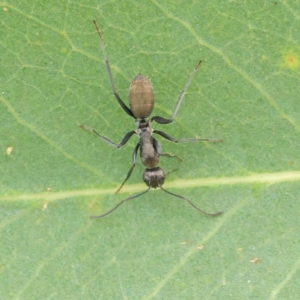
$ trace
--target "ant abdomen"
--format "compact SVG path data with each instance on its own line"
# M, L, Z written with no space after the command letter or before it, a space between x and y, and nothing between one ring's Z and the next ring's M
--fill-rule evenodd
M154 104L154 94L152 86L148 78L141 74L138 74L132 81L129 90L129 100L130 108L134 116L138 119L144 119L148 117L152 112Z

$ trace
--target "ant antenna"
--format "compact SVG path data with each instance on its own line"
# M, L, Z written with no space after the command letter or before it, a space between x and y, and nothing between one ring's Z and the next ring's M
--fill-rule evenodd
M140 193L133 196L127 198L118 203L114 208L103 214L98 216L90 216L90 218L101 218L106 216L113 212L115 210L122 204L127 201L131 200L140 196L144 194L149 191L150 187L148 189Z
M212 213L208 213L204 211L199 208L193 203L188 199L183 196L173 193L165 189L161 186L160 187L161 189L167 193L174 196L182 199L187 201L189 204L202 213L209 216L217 216L223 213L223 212Z

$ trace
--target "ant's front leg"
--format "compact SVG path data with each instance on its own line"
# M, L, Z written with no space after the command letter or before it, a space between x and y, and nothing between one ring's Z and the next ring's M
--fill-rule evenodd
M138 150L140 146L140 143L138 143L135 147L133 153L132 161L133 161L132 165L129 171L126 176L126 177L119 188L117 190L115 193L118 193L129 178L131 175L134 168L136 164L136 159Z
M168 157L171 158L175 158L173 157L177 158L177 160L182 162L184 160L182 159L178 156L174 154L166 153L162 153L162 149L161 145L156 139L152 137L153 141L153 145L156 151L159 155L160 156Z

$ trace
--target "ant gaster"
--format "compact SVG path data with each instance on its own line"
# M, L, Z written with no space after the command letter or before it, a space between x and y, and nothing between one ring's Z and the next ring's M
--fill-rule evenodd
M95 20L94 24L100 39L100 43L102 50L111 86L113 93L122 109L130 116L135 119L136 129L129 132L124 136L121 142L117 144L104 136L101 135L94 129L81 124L80 127L86 130L93 132L101 138L105 142L119 149L126 144L133 134L137 134L140 139L134 149L132 158L133 162L130 169L121 185L116 192L120 191L122 187L129 178L136 164L136 159L138 151L140 150L140 157L143 164L146 168L143 178L149 188L144 192L128 198L119 203L116 207L107 213L98 217L106 216L124 202L137 197L145 193L151 188L159 187L168 193L175 196L186 200L197 209L201 211L187 199L182 196L174 194L163 189L162 187L165 177L163 170L157 166L159 162L160 156L175 157L179 160L182 160L177 155L162 153L162 149L161 145L152 135L155 133L172 142L193 142L201 140L212 142L219 142L222 140L213 140L197 138L191 138L178 140L161 131L152 129L150 124L154 121L160 124L169 124L174 120L184 97L185 93L191 82L202 61L200 60L193 71L179 96L171 118L167 119L159 116L154 116L147 120L152 112L154 104L154 93L150 82L143 74L138 74L131 82L129 90L129 102L130 108L122 101L119 95L116 91L111 69L105 49L105 45L101 33ZM149 177L149 180L144 179ZM218 215L219 213L211 215Z

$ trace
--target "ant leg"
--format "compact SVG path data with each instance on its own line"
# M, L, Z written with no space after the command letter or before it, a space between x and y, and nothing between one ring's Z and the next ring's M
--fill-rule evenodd
M188 199L183 196L173 193L169 191L168 191L161 186L160 187L161 189L167 193L174 196L182 199L187 201L189 204L202 213L209 216L217 216L221 214L222 214L222 212L212 213L208 213L204 211L199 208L193 203Z
M115 193L118 193L129 178L131 175L134 168L136 164L136 158L138 150L140 146L140 143L138 143L135 147L133 153L133 158L132 156L133 163L129 171L126 176L125 180L123 181L121 185Z
M127 198L123 200L114 207L114 208L103 214L98 216L90 216L90 218L101 218L106 216L113 212L115 210L122 204L127 201L131 200L140 196L144 194L149 191L150 187L147 190L142 192L138 194Z
M94 133L100 137L103 141L114 147L119 148L120 148L128 142L128 141L135 132L136 131L131 131L127 133L119 144L114 143L114 142L107 138L99 134L95 129L88 127L84 125L80 125L80 127L86 130Z
M201 60L200 60L193 71L188 80L186 84L181 92L179 96L175 107L171 118L170 119L166 119L162 117L158 116L156 116L152 117L151 121L155 121L160 124L167 124L173 122L173 121L175 118L177 113L184 98L184 96L196 72L200 66L202 62Z
M178 156L173 154L166 153L162 153L162 148L160 143L154 138L152 138L153 140L153 145L157 153L161 156L170 157L168 158L172 157L173 159L173 157L177 158L177 160L182 162L184 160L182 159Z
M156 130L152 130L154 131L152 132L160 135L166 139L175 143L179 143L180 142L185 143L190 142L194 142L201 141L199 140L215 143L219 143L223 141L221 140L213 140L201 138L192 138L182 139L180 140L176 139L161 131Z
M93 20L94 24L100 39L100 42L104 58L106 65L107 70L113 93L117 100L119 104L126 113L130 116L134 118L136 118L135 117L129 107L127 107L120 97L116 91L114 82L110 66L105 49L105 44L98 26L95 20Z
M176 169L174 169L165 174L165 176L166 178L169 174L179 170L177 167Z
M184 160L178 156L174 154L165 153L161 153L160 156L168 157L171 158L175 157L178 161L182 162Z

